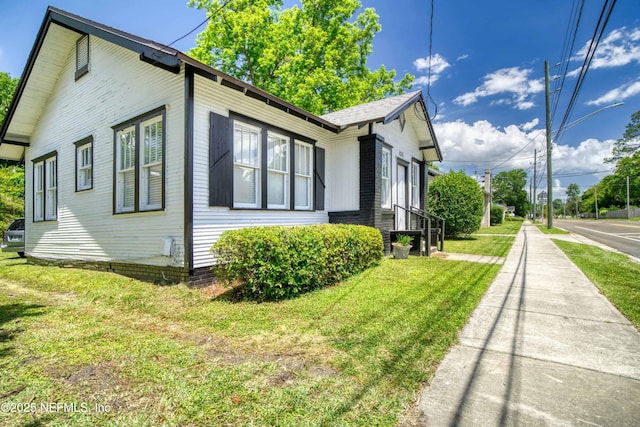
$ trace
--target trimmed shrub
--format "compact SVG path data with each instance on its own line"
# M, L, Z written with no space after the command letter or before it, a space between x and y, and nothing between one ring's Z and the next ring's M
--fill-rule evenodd
M236 291L242 298L260 301L269 301L291 298L318 288L334 284L379 262L383 255L384 246L380 231L374 228L356 225L330 224L287 227L281 226L255 227L225 231L211 249L216 261L214 267L216 276L228 285L238 286Z
M480 228L483 215L484 195L477 182L462 171L456 172L452 171L434 179L429 188L429 211L445 220L446 237L457 238L473 233Z
M498 225L502 224L504 219L504 214L505 210L503 207L497 206L491 206L490 215L490 224L491 226Z

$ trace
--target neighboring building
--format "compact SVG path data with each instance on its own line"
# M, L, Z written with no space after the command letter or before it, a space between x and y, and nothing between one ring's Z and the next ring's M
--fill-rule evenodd
M291 225L339 222L364 224L380 228L388 246L389 229L407 226L395 214L394 205L424 207L424 186L428 162L442 160L421 92L417 91L339 111L319 117L193 59L176 50L51 7L46 14L0 134L0 157L25 162L25 251L31 261L86 265L146 279L196 280L206 277L213 262L209 249L224 230L257 225Z

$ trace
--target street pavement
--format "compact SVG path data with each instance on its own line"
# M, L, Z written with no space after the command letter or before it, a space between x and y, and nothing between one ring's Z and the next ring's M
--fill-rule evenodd
M525 223L519 233L502 269L459 336L459 344L453 347L440 365L432 382L421 392L418 404L420 426L640 426L640 333L611 304L550 239L557 236L543 234L533 225Z
M556 226L572 233L577 238L584 237L593 241L597 241L609 247L632 256L636 259L640 259L640 222L635 221L617 220L555 220Z

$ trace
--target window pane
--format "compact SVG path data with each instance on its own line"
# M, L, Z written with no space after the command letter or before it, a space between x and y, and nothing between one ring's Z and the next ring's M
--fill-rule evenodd
M128 130L123 131L119 132L120 154L119 170L126 170L135 167L135 128L133 127Z
M257 206L258 202L257 183L258 183L256 169L235 165L234 170L234 202L245 205Z
M310 180L311 179L300 176L296 176L295 181L295 197L296 207L310 208L309 198Z
M159 162L163 159L162 145L163 137L162 121L159 120L154 123L149 124L144 126L144 163L149 164Z
M135 172L132 170L122 173L122 201L123 201L122 205L124 209L130 210L134 208L135 194Z
M284 207L286 203L286 175L281 173L269 172L268 177L268 201L270 206L276 205Z
M147 174L147 179L148 185L147 192L148 196L147 205L161 206L162 202L162 185L163 181L162 172L162 166L163 165L159 164L146 168Z

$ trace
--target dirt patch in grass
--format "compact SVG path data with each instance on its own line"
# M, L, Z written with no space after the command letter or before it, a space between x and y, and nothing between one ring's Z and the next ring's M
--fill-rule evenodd
M53 365L48 368L48 374L51 378L64 384L64 388L72 393L77 398L79 402L107 404L114 410L125 408L129 409L140 406L140 399L136 398L132 392L134 387L132 383L115 363L109 361L81 366L63 366Z

